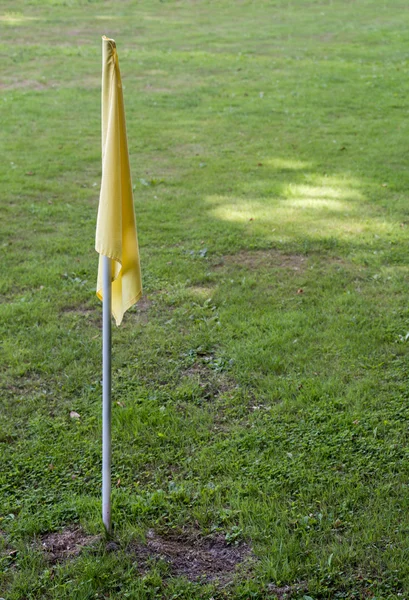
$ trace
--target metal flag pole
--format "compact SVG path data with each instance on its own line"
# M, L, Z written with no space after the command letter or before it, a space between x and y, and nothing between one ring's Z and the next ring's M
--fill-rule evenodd
M103 400L102 455L102 517L105 528L107 534L110 535L112 531L111 522L111 268L111 259L102 255L103 265L103 347L102 351L103 365Z

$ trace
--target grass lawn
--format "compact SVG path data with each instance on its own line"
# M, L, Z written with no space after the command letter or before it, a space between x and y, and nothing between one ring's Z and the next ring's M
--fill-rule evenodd
M328 0L186 1L6 0L0 11L1 93L1 249L0 596L6 600L170 599L409 599L409 305L408 301L409 181L409 5L402 0ZM113 498L114 542L105 543L100 517L101 455L101 307L95 295L97 263L94 240L100 176L100 89L102 33L116 38L123 81L145 298L125 315L123 326L113 331ZM165 553L143 552L153 540L180 545L179 559L212 540L225 544L223 552L251 552L251 560L217 579L188 577ZM92 536L81 551L53 559L46 547L51 535L70 535Z

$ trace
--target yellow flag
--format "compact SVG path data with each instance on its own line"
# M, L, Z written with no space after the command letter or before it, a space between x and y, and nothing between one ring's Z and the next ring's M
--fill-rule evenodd
M131 178L127 140L123 94L116 45L114 40L102 37L103 57L102 88L102 176L96 232L96 251L100 254L97 287L97 295L102 301L102 255L112 258L112 313L118 327L126 310L139 300L142 294L142 287Z

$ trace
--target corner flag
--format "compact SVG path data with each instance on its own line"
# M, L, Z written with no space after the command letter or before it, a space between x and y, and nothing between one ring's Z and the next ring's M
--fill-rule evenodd
M129 161L122 87L115 41L104 36L102 40L103 55L102 76L102 177L97 222L95 247L99 255L99 263L97 287L97 295L103 302L103 324L102 359L103 366L102 447L102 519L107 535L112 534L111 503L111 344L111 313L119 327L125 312L142 296L142 289L138 246L133 201L132 186Z
M141 298L142 288L138 245L135 220L131 177L129 161L123 96L117 51L115 41L104 36L102 39L103 53L102 88L102 176L96 234L96 251L100 254L97 287L97 296L103 301L103 282L102 255L112 259L111 273L112 289L112 312L117 326L121 325L124 312Z

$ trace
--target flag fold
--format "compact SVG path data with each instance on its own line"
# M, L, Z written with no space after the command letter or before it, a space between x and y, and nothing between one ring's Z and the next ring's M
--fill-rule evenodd
M112 313L118 327L126 310L139 300L142 294L142 286L139 256L128 149L122 86L115 41L104 36L102 39L103 53L102 84L102 177L97 221L95 250L100 254L97 287L97 296L103 301L102 255L112 258Z

